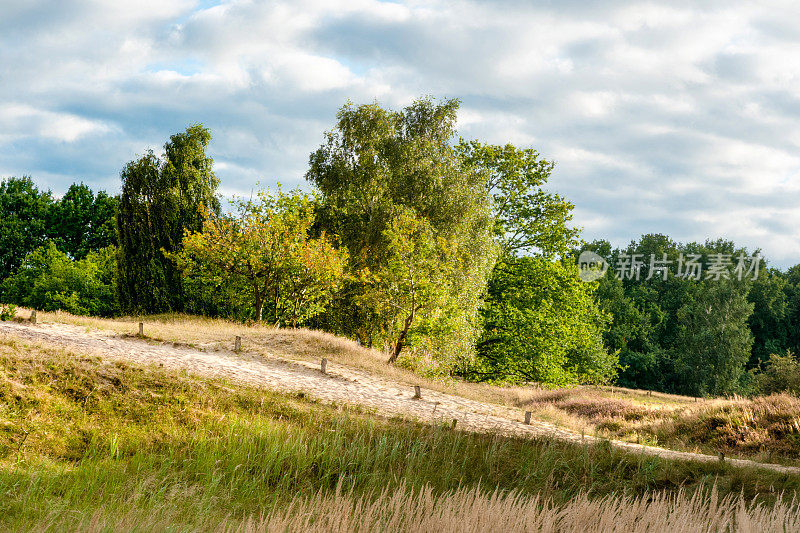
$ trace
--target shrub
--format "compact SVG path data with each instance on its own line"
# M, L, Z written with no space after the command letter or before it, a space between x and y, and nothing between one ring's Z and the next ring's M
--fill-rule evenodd
M765 395L780 392L785 392L800 393L800 363L790 351L784 355L772 354L767 362L763 371L755 375L755 388L757 392Z
M12 304L6 304L0 303L0 321L10 320L14 318L16 313L16 307Z
M74 314L85 315L112 316L120 311L115 289L116 275L115 247L111 246L88 254L84 259L75 261L57 249L55 244L50 242L47 246L43 246L28 254L19 268L0 287L4 299L15 304L47 311L63 310Z

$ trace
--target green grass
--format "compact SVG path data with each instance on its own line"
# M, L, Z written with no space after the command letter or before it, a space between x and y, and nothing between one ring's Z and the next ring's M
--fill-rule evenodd
M356 410L324 406L297 396L288 396L162 370L106 363L56 348L0 337L0 529L81 528L93 516L152 518L186 529L207 528L230 517L238 520L284 506L296 496L333 492L337 486L358 495L376 494L389 486L418 490L427 485L437 494L463 487L540 494L562 503L582 492L594 497L613 495L643 495L653 490L710 489L714 484L721 495L736 494L769 502L782 492L793 495L800 486L800 477L737 469L726 465L677 462L627 454L602 446L576 446L543 439L529 440L472 434L395 419L379 419Z

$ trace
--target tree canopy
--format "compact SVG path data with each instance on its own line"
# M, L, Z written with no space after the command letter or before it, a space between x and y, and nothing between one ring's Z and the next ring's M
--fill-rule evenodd
M213 160L204 153L211 137L207 129L198 124L188 128L185 132L173 135L165 145L163 158L158 157L151 151L126 165L121 174L122 190L117 218L119 249L119 295L122 308L126 311L160 312L170 310L181 310L185 305L180 273L164 253L180 252L184 231L201 231L205 209L215 212L220 210L216 190L219 182L212 169Z
M357 106L348 103L339 111L336 128L326 134L326 142L311 155L307 179L319 188L325 208L320 219L321 226L338 235L350 252L350 269L355 272L367 271L384 279L404 261L397 256L403 248L391 229L411 222L425 228L424 238L446 243L447 254L439 253L436 277L447 280L443 285L454 312L448 316L414 314L411 329L425 333L444 366L450 368L471 357L473 344L478 331L478 310L488 274L494 263L496 248L492 238L493 224L487 190L481 174L465 164L453 145L458 101L449 99L437 104L429 99L419 99L401 111L384 109L376 103ZM385 286L358 279L350 282L335 303L329 321L341 332L356 336L364 343L382 342L394 349L398 346L422 349L423 343L409 343L404 320L397 324L395 311L380 303L375 291L383 294Z
M265 318L275 324L297 326L322 311L336 288L342 281L347 254L335 248L325 234L313 239L308 233L313 223L313 198L301 193L285 194L279 191L276 195L260 193L257 201L239 201L237 217L212 215L204 221L202 231L186 232L182 251L169 255L188 279L209 285L224 298L228 298L227 307L246 309L240 316L261 321Z

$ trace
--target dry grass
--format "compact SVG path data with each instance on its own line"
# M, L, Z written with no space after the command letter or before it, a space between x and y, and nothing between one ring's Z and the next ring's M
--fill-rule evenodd
M302 328L293 329L254 324L247 325L228 321L180 314L168 314L142 317L125 317L110 319L79 316L61 312L48 313L39 311L37 317L38 322L52 322L70 324L132 336L137 334L139 321L145 322L145 335L148 339L182 344L205 349L233 349L235 336L242 336L242 350L267 356L273 355L288 359L317 362L324 357L332 362L366 371L371 374L391 380L458 395L475 400L516 408L524 405L543 390L536 386L501 386L449 380L445 381L429 379L403 368L387 364L388 354L381 351L364 347L352 340L324 332ZM30 309L17 309L18 320L29 317Z
M159 369L106 362L62 348L0 335L0 510L0 529L45 531L409 531L800 531L800 508L791 497L799 492L797 477L711 464L675 462L653 457L637 457L602 446L581 446L545 440L522 440L493 435L476 435L323 406L300 398ZM570 398L567 394L539 393L542 398Z
M530 410L537 418L584 433L682 450L709 453L723 452L730 456L793 464L800 462L800 405L795 397L781 395L765 398L703 399L615 387L574 387L559 389L548 389L535 386L502 386L456 381L437 381L425 378L405 369L386 364L387 353L366 348L351 340L323 332L304 329L282 329L264 325L245 325L228 321L177 314L109 319L76 316L61 312L49 313L39 312L39 320L79 325L126 335L136 335L139 321L145 322L145 335L153 340L185 344L206 349L232 349L234 336L241 335L243 348L248 352L314 362L324 357L335 363L363 370L386 379L448 393L521 411ZM30 310L20 309L17 317L27 317Z
M657 493L635 498L609 497L591 500L584 493L561 506L539 496L526 496L516 491L487 493L474 489L463 488L439 495L428 487L415 492L402 487L396 489L386 489L376 498L345 493L338 488L333 494L318 493L309 497L297 496L288 504L260 516L241 519L228 518L208 529L240 533L304 531L309 532L355 532L359 531L414 532L446 531L475 533L482 532L642 532L669 531L674 533L735 531L750 532L800 530L800 508L792 502L778 501L774 506L748 505L742 497L719 498L715 493L696 493L690 497L683 493ZM170 523L169 518L159 514L144 516L135 511L116 519L110 519L98 510L79 527L88 531L121 531L164 530ZM43 529L59 529L59 523L43 524Z

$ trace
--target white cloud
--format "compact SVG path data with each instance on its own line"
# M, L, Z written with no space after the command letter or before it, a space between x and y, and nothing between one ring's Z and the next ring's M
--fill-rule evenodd
M23 104L6 104L0 106L0 131L13 132L13 134L7 133L6 138L13 138L22 136L29 137L36 137L65 142L73 142L84 136L91 134L105 133L112 129L106 124L99 121L88 120L73 114L52 112L36 108Z
M467 137L529 145L558 163L551 186L577 204L575 217L590 239L604 237L620 245L646 231L661 231L683 240L701 240L721 233L789 264L800 263L800 221L797 214L800 128L800 8L795 2L776 2L766 7L743 1L693 4L607 3L602 6L572 1L534 5L518 2L323 0L280 1L230 0L203 9L194 1L105 2L73 0L58 3L32 2L4 6L0 34L0 175L30 173L58 192L80 178L96 186L113 187L122 164L193 122L204 122L215 136L211 146L224 192L249 191L257 181L301 184L308 157L334 122L336 110L347 100L401 106L421 95L462 98L459 130Z

